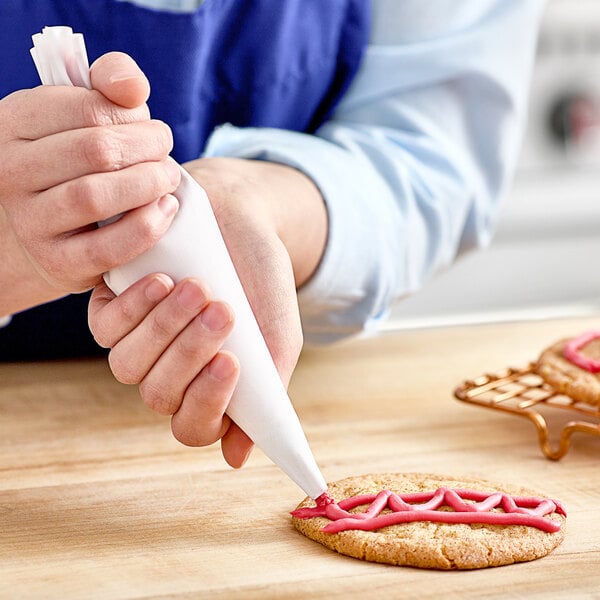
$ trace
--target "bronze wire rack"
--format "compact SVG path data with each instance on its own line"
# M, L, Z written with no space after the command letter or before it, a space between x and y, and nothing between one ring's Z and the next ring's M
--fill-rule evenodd
M600 437L600 407L579 402L563 394L558 393L535 372L533 363L529 363L525 368L507 368L492 374L484 374L476 378L465 381L455 389L454 394L457 399L474 405L497 410L529 419L537 429L540 447L544 455L550 460L559 460L569 451L572 433L578 432ZM551 443L548 421L541 413L541 408L553 416L572 417L563 423L556 446Z

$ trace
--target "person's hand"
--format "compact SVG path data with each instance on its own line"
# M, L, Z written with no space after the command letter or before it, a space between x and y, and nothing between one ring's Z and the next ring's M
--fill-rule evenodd
M308 280L319 264L326 243L328 227L326 207L318 189L306 175L288 166L262 161L231 158L202 158L183 165L206 191L236 270L283 382L287 386L297 362L303 341L296 290Z
M253 443L225 414L239 375L239 365L235 356L221 348L234 323L233 313L227 304L213 300L207 286L192 277L177 284L164 274L153 274L142 279L116 297L103 282L93 290L89 308L89 323L96 339L102 346L111 348L108 361L116 379L127 384L138 384L141 397L151 409L163 415L172 415L171 423L174 436L185 445L204 446L221 439L224 457L231 466L240 468L249 454Z
M120 382L140 385L140 394L148 406L162 414L172 415L172 432L181 443L197 446L208 445L220 439L224 458L234 467L242 466L251 449L251 442L225 415L240 369L235 356L220 349L231 329L233 317L227 305L212 298L205 282L187 280L175 286L166 275L153 275L139 281L117 297L102 283L93 291L89 313L91 330L99 344L111 348L109 359L112 371ZM275 364L286 387L289 382L302 346L302 336L295 289L308 279L317 265L324 247L327 231L326 213L320 194L310 180L297 171L281 165L233 159L202 159L185 165L207 191L226 243Z
M22 298L23 308L44 300L87 289L98 283L102 273L139 255L156 243L168 228L177 209L177 202L172 194L180 179L178 167L168 156L173 144L170 128L160 121L150 120L146 102L149 92L148 82L132 59L123 54L112 53L99 58L91 68L93 90L62 86L44 86L16 92L0 100L0 213L4 237L12 240L12 246L2 245L4 260L17 262L20 280L30 280L27 286L31 299ZM125 212L125 216L109 226L98 229L95 223Z

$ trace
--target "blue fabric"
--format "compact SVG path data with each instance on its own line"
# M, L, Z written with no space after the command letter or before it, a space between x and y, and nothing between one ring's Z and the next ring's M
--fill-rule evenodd
M326 343L361 331L378 328L393 303L418 289L438 271L451 264L457 254L488 243L514 170L527 113L527 93L534 61L537 34L545 0L460 0L372 0L370 38L359 72L329 118L311 135L289 129L227 126L217 128L209 139L204 153L208 156L232 156L277 161L305 172L318 187L327 205L329 224L327 245L318 270L298 294L305 342ZM196 0L126 0L134 3L170 5L188 10ZM32 69L19 50L17 63Z
M175 140L174 157L181 162L199 157L207 138L216 125L228 122L238 126L272 127L312 133L330 115L356 73L369 37L370 0L208 0L192 13L176 13L145 8L116 0L3 0L0 4L0 22L3 32L0 42L0 53L8 58L0 66L0 98L17 89L37 86L39 81L28 54L32 35L48 25L68 25L85 36L90 61L110 50L125 51L136 60L151 82L152 91L149 103L153 117L163 120L172 127Z
M67 25L84 34L90 62L105 52L116 50L130 54L148 76L152 89L149 104L153 117L164 120L173 128L175 143L173 155L180 163L202 155L206 140L216 126L228 122L240 127L269 127L310 133L320 126L334 110L356 73L369 38L370 0L208 0L195 10L186 13L155 10L116 0L0 0L0 23L3 33L0 39L0 98L16 90L39 85L39 80L29 53L32 35L46 26ZM53 303L15 316L11 324L0 330L0 360L37 359L89 354L97 350L87 328L86 294Z
M500 207L514 171L527 111L528 88L534 61L537 34L545 0L373 0L371 36L360 71L330 119L312 135L278 129L221 127L210 137L206 155L264 159L290 165L306 173L318 187L327 205L329 224L327 246L317 271L298 293L305 343L328 343L359 332L378 330L393 304L422 287L435 273L451 264L459 253L488 243L497 221Z

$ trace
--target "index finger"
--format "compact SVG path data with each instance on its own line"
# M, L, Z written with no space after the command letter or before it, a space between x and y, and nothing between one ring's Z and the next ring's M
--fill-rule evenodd
M0 118L14 138L28 140L39 139L62 131L106 125L130 123L150 119L149 109L146 104L133 108L124 108L113 103L98 91L77 87L48 85L24 90L19 90L1 100L2 113Z
M103 281L95 287L92 293L88 308L88 320L90 328L98 344L106 348L111 348L139 324L154 307L172 291L174 283L166 274L154 273L141 279L117 297L113 293Z

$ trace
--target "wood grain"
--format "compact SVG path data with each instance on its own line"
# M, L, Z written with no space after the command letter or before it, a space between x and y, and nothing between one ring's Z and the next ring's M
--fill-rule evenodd
M506 598L543 598L598 598L600 587L600 532L596 525L600 511L600 439L575 435L570 453L557 463L542 457L533 425L524 420L457 402L452 391L464 379L508 366L525 364L556 339L598 327L599 318L398 332L304 352L289 390L326 480L375 471L417 471L482 477L532 487L565 503L569 514L566 541L550 556L530 563L472 572L448 573L376 565L337 555L299 535L290 525L288 513L305 495L257 450L243 469L234 472L225 465L218 446L201 449L185 448L171 438L169 420L149 412L139 399L136 389L116 383L103 360L0 365L0 598L345 598Z

